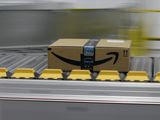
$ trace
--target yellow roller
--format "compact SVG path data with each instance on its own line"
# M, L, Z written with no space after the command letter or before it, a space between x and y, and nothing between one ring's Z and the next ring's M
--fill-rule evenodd
M160 72L157 72L155 76L154 81L159 82L160 82Z
M120 76L118 71L114 70L101 70L98 75L96 79L99 80L105 81L103 80L109 80L113 81L120 80Z
M72 70L68 78L68 79L75 80L79 79L80 80L87 80L91 79L91 72L88 70Z
M63 77L62 73L64 72L60 69L46 69L44 70L43 70L39 78L44 79L62 79Z
M35 75L35 70L30 68L17 68L14 72L12 76L14 78L34 78L35 77L34 73Z
M8 69L6 68L0 68L0 78L6 78L7 76Z
M127 77L124 79L127 81L141 81L141 82L145 81L149 81L149 78L147 72L143 71L130 71L127 73Z

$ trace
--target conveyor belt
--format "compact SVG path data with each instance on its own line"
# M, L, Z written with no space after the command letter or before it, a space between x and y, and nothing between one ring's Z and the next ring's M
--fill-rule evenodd
M133 71L146 71L151 78L152 76L152 58L146 57L134 57L131 59L131 63L130 70Z
M160 85L159 81L155 81L154 76L156 76L159 71L159 58L139 57L132 57L131 62L130 71L134 71L139 78L144 75L148 74L150 78L149 81L145 81L141 82L137 81L130 82L125 80L127 73L120 73L120 80L111 82L112 81L100 81L96 79L96 78L99 73L92 73L92 79L83 81L77 80L70 80L66 78L71 73L64 73L64 78L59 80L51 79L39 79L39 76L43 70L47 68L47 49L29 49L29 48L25 50L24 49L14 50L0 50L0 68L0 72L4 72L6 71L3 67L7 68L9 72L6 78L0 78L0 107L3 120L8 120L13 119L18 120L25 119L23 120L33 119L27 116L31 116L36 119L43 120L45 119L50 120L54 119L65 120L91 120L89 119L95 120L99 119L106 120L106 118L110 120L120 119L126 120L130 119L132 120L139 119L144 120L159 119L160 101ZM36 74L35 78L29 79L18 79L12 78L12 74L14 73L17 68L25 68L35 69ZM118 75L116 71L110 71L114 75ZM140 74L137 72L146 72L146 74ZM56 71L60 71L55 74L59 74L62 72L59 70ZM32 69L30 71L33 76Z
M36 79L40 76L42 71L47 68L47 51L46 47L41 47L39 48L26 48L8 49L0 49L0 68L7 68L8 70L8 76L6 77L10 78L14 71L18 68L31 68L35 70L35 77ZM159 62L160 59L157 57L158 58L142 57L133 57L131 58L130 71L135 71L140 72L138 71L146 72L146 73L149 77L149 81L154 81L154 78L159 71L160 71ZM120 73L120 81L125 81L126 75L127 77L126 73ZM96 80L98 73L92 73L92 80ZM68 79L67 78L70 73L65 73L64 71L64 79ZM137 79L136 80L137 82Z
M84 81L63 81L57 80L53 81L49 80L35 80L23 79L19 80L15 79L0 79L0 105L2 120L26 120L34 118L40 120L50 120L54 119L65 120L98 120L96 119L106 120L106 118L109 120L136 120L159 120L160 102L159 94L160 94L160 83L140 83L118 82L106 82Z

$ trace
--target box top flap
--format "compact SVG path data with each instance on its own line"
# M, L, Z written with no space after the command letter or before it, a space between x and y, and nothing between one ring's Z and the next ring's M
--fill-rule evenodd
M131 41L130 40L126 40L114 39L101 39L98 43L96 47L115 47L126 48L130 48L131 44Z
M60 46L65 47L71 46L78 47L82 47L87 43L89 39L75 39L71 38L73 39L59 39L48 47L58 46L56 47L62 47Z

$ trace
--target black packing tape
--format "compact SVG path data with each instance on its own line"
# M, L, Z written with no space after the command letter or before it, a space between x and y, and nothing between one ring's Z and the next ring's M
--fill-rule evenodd
M99 39L91 39L84 45L83 50L83 54L81 54L81 69L87 69L93 71L93 68L95 60L95 52L96 46L99 41Z

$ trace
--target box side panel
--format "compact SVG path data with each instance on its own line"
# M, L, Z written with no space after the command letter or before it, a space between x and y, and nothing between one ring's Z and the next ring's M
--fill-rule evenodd
M97 71L104 69L109 70L117 70L121 72L127 72L129 69L129 60L130 52L128 48L96 48L95 57L96 57L95 59L95 63L94 70Z
M74 69L80 69L81 67L81 55L83 51L83 48L81 47L52 47L48 52L48 68L61 69L65 71L71 70Z

